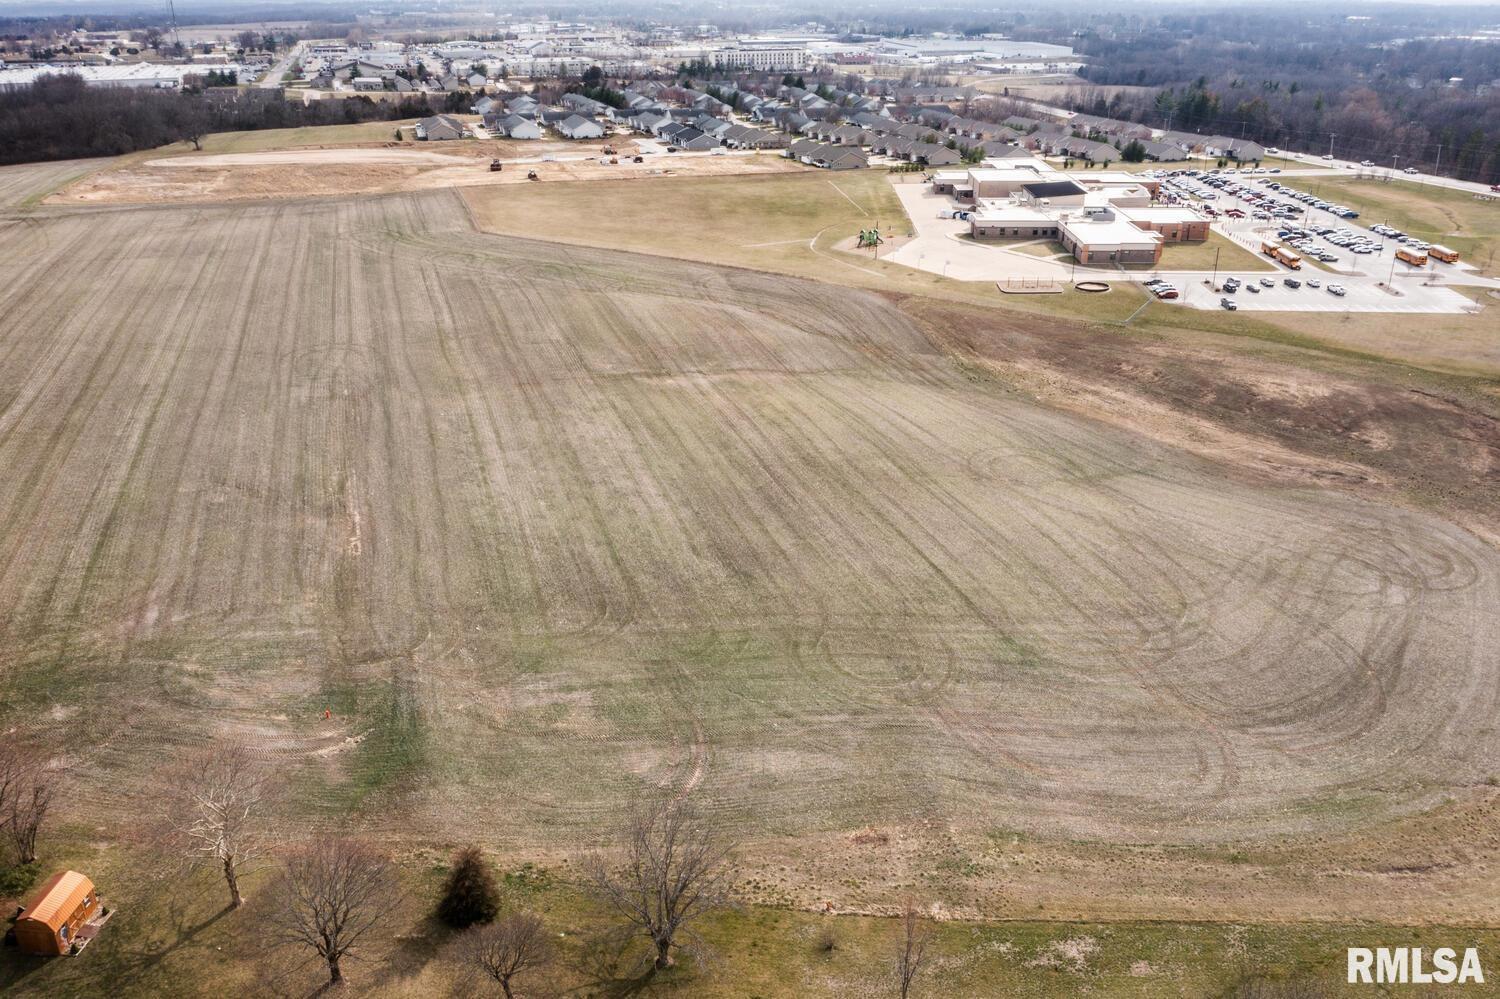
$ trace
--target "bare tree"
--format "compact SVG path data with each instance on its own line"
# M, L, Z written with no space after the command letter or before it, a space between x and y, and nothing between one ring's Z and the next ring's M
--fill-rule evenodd
M728 861L732 847L701 824L695 810L684 801L666 800L637 809L624 830L626 857L623 867L612 869L602 857L592 856L585 865L588 876L602 898L651 941L655 949L654 968L660 970L675 963L671 953L680 933L694 943L698 942L688 925L708 912L728 904Z
M278 881L278 904L272 915L283 939L312 949L327 965L330 987L343 983L341 962L400 900L393 869L389 859L361 840L322 835L286 856Z
M226 741L212 745L192 754L171 772L166 820L175 844L191 863L209 863L220 869L226 882L232 909L245 904L240 889L240 874L259 860L267 843L263 814L270 792L269 771L242 741Z
M465 935L465 959L471 968L497 983L507 999L513 999L514 979L525 972L539 968L551 961L552 947L541 919L528 912L513 912L494 923L475 927Z
M23 865L36 861L36 847L39 831L49 813L57 781L57 774L48 770L46 753L39 747L8 739L0 747L0 828L14 849L17 861Z
M931 927L912 899L907 899L903 906L898 932L896 959L896 969L901 999L908 999L912 985L922 966L931 936Z

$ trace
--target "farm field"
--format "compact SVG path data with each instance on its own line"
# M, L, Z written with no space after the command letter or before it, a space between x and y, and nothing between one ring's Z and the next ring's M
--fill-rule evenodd
M941 902L940 972L953 990L1034 996L1214 994L1261 970L1275 977L1334 973L1350 931L1401 915L1419 928L1377 927L1384 943L1497 920L1500 589L1493 343L1471 318L1438 344L1420 326L1291 324L1146 305L1138 289L1020 298L833 249L875 220L894 243L909 229L888 176L874 171L577 180L313 199L281 173L252 197L207 189L192 206L38 204L100 163L0 169L0 614L0 724L71 744L68 779L46 859L90 869L123 910L87 958L31 971L0 960L0 989L83 996L105 978L126 994L201 995L209 967L220 990L287 992L309 969L273 966L242 924L264 916L257 874L246 914L220 914L212 881L163 878L143 831L165 761L218 734L248 736L287 781L276 820L285 832L354 827L396 852L412 894L358 976L391 996L454 991L452 942L424 913L452 846L472 840L538 879L521 883L573 959L600 915L579 896L573 862L609 838L625 805L651 792L690 796L739 841L738 895L751 904L708 925L729 960L714 976L663 984L664 995L870 995L888 948L886 915L909 892ZM275 149L206 144L202 158L275 156ZM830 922L842 941L831 957L811 945ZM553 986L585 987L571 962Z
M1438 518L1323 492L1239 482L1176 450L974 383L881 297L824 284L473 233L458 197L436 194L310 204L62 215L4 226L0 458L12 472L0 486L0 629L9 709L46 727L84 716L106 736L90 752L79 806L102 815L128 812L154 758L220 730L253 735L297 775L304 815L359 813L366 828L416 838L467 825L502 845L588 843L625 800L654 784L695 789L735 828L792 839L916 818L1107 842L1175 835L1188 842L1356 829L1426 808L1487 777L1494 750L1483 670L1499 639L1500 556ZM510 801L504 826L488 822L496 797Z

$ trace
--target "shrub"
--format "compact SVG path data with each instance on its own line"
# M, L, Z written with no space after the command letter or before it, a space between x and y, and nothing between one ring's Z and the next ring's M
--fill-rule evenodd
M500 896L497 886L479 848L471 845L457 854L437 908L437 917L446 924L455 928L465 928L474 924L491 922L499 912Z

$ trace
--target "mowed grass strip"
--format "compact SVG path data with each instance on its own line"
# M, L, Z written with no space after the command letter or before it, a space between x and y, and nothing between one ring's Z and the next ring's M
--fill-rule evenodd
M1425 241L1445 245L1460 252L1462 260L1479 268L1483 274L1495 275L1495 252L1500 249L1500 196L1477 196L1470 192L1401 180L1356 179L1339 177L1292 178L1292 185L1329 201L1346 205L1360 212L1359 224L1366 226L1383 222ZM1438 261L1435 266L1439 274L1447 265Z

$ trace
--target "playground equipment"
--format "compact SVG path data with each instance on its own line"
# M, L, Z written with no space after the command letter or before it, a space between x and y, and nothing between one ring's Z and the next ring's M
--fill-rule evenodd
M860 230L857 244L859 248L872 248L883 244L883 239L877 229Z
M531 181L538 181L539 177L538 172L534 170L528 171L527 179Z

